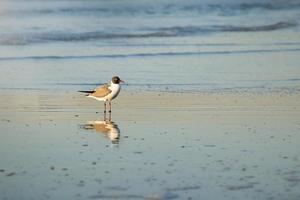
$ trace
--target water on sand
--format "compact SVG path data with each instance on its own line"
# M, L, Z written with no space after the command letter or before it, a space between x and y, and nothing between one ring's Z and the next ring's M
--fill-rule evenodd
M299 17L299 1L250 1L237 0L223 1L219 0L209 1L138 1L70 0L38 1L1 0L0 5L0 73L0 199L202 199L300 199L299 187L300 182L299 147L300 112L299 97L300 82L299 59L300 54ZM83 96L75 91L95 89L96 85L107 82L112 75L118 75L128 83L114 103L111 121L103 119L102 111L103 105Z

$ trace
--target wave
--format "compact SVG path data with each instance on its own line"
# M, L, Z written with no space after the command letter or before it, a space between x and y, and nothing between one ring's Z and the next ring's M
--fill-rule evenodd
M198 26L188 26L182 27L178 26L174 27L162 28L161 29L163 32L178 36L179 35L192 35L202 33L206 33L227 32L254 32L267 31L271 31L285 29L294 27L298 26L296 22L286 22L282 21L276 23L264 25L252 26L245 26L225 25L218 25Z
M291 0L287 1L281 0L283 1L262 1L242 2L214 3L194 1L181 2L175 1L152 2L134 3L131 1L118 1L115 4L108 1L77 1L77 3L73 5L72 4L58 3L60 1L54 1L53 5L35 7L18 7L19 9L14 8L3 10L0 15L58 15L65 14L74 15L87 14L107 16L118 16L149 15L158 15L163 14L165 15L177 13L198 13L202 14L211 13L217 13L223 15L232 15L241 14L241 12L248 12L253 10L270 11L296 9L300 9L300 2L296 0Z
M33 43L54 42L71 42L82 41L103 40L122 39L139 38L172 37L189 36L193 36L212 33L231 32L251 32L272 31L291 28L296 27L298 24L295 22L286 22L282 21L276 23L264 25L254 26L246 26L224 25L190 26L161 27L159 28L145 28L141 30L137 30L136 33L126 33L127 30L123 30L125 33L103 32L99 31L74 33L58 31L47 32L41 33L31 33L17 34L1 35L0 41L0 45L25 45ZM139 33L142 31L143 33Z
M121 54L99 55L89 55L67 56L35 56L13 57L0 57L0 61L8 61L29 60L60 60L81 59L91 59L112 58L118 58L139 57L146 57L167 56L183 56L204 55L212 55L239 54L243 54L262 53L266 53L287 52L296 52L300 51L299 47L293 49L268 49L250 50L246 50L226 51L222 51L190 52L171 52L151 53L147 53L125 54Z
M81 41L102 40L121 39L138 38L143 38L162 37L166 37L177 36L173 34L166 32L157 32L141 34L137 33L136 34L122 33L121 34L117 33L107 33L99 31L93 32L74 33L66 32L55 32L35 33L13 34L7 35L3 35L0 39L0 45L27 45L33 43L56 42L72 42Z
M189 12L193 11L197 11L199 13L207 13L216 12L223 15L232 15L241 14L241 12L249 12L253 10L267 11L286 10L292 10L299 9L300 7L300 2L298 1L294 1L290 0L292 1L273 2L275 1L267 2L258 2L238 3L216 4L209 4L203 5L196 4L182 7L181 9Z

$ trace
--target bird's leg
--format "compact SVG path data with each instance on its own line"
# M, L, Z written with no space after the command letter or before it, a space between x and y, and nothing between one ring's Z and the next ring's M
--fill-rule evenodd
M104 121L106 121L106 101L104 101Z
M111 105L111 101L109 101L109 113L111 113L111 109L113 107Z
M111 121L111 101L109 101L109 119L108 119L110 123Z

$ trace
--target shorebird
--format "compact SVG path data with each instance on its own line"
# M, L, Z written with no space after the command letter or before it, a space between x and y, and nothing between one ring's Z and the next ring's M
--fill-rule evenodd
M109 105L109 113L111 113L111 101L117 97L121 89L120 83L124 83L125 82L118 77L119 76L115 76L113 77L112 78L110 84L107 84L100 86L94 90L92 91L80 91L78 92L88 93L86 96L90 98L93 98L99 101L104 101L104 114L106 114L107 101Z

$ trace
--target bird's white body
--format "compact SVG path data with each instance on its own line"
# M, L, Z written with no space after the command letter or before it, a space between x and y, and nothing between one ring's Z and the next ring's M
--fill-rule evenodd
M86 96L89 97L93 98L99 101L110 101L117 97L121 89L121 88L120 84L116 84L112 82L111 82L109 87L107 88L112 91L110 93L103 97L97 97L90 95Z

